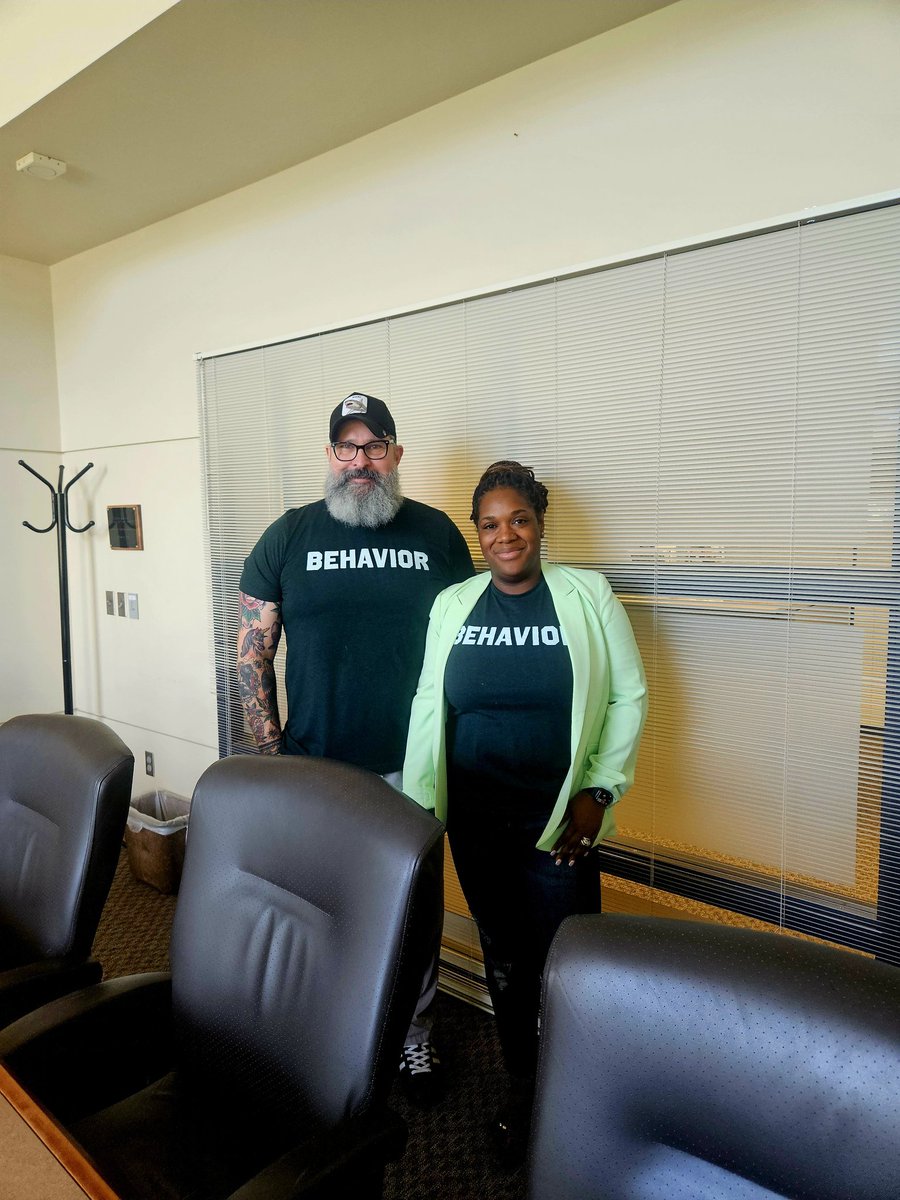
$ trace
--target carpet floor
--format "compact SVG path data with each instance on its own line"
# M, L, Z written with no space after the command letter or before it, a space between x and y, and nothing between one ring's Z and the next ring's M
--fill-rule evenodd
M422 1112L408 1105L398 1085L390 1102L409 1124L409 1142L402 1160L388 1166L384 1197L391 1200L521 1200L525 1190L523 1170L509 1173L496 1166L483 1130L487 1120L503 1101L504 1075L492 1017L470 1005L441 993L436 1004L435 1040L447 1070L448 1092L446 1099L432 1111ZM94 945L94 954L103 965L106 978L168 968L168 945L176 898L163 895L133 876L123 851Z

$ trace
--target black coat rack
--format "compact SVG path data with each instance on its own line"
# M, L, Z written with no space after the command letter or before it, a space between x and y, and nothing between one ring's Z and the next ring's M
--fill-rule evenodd
M69 523L67 506L69 489L94 465L91 461L63 488L64 467L60 465L57 486L55 490L52 484L23 460L18 460L20 465L48 487L52 498L52 521L46 528L38 529L27 521L22 521L25 527L36 533L47 533L56 528L57 532L62 658L65 713L70 715L74 712L73 705L72 672L71 667L66 532L83 533L96 523L92 520L79 529Z

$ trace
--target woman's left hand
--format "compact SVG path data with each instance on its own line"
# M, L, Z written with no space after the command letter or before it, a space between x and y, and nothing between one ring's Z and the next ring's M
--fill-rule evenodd
M592 794L586 790L581 790L569 801L569 820L550 853L555 857L557 866L566 860L569 866L573 866L578 859L590 852L599 833L605 810L594 799Z

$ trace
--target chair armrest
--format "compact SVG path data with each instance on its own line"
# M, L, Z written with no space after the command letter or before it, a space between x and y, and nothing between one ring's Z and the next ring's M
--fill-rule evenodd
M172 1065L174 1040L171 1013L171 976L166 972L156 972L105 981L53 1001L0 1031L0 1058L30 1094L65 1125L122 1098L165 1074Z
M100 981L102 970L100 963L91 959L74 962L59 958L38 961L0 971L0 1029L37 1008L57 998Z
M227 1200L323 1200L342 1193L360 1200L370 1195L381 1197L380 1183L385 1163L399 1158L405 1149L408 1131L405 1122L390 1109L382 1108L347 1120L330 1130L321 1131L287 1152L233 1193ZM371 1179L379 1188L371 1191L364 1185Z

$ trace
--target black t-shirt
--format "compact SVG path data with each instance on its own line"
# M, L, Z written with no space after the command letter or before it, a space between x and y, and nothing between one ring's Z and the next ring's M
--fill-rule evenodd
M393 521L377 529L355 528L332 519L323 500L287 512L267 529L246 561L240 584L242 592L258 599L279 602L287 646L285 673L288 713L283 748L288 753L328 757L359 765L381 774L399 770L403 761L410 709L421 668L429 611L437 592L474 574L470 553L457 527L443 512L411 500L405 500Z
M519 816L545 815L552 807L570 765L571 716L573 679L570 655L562 634L550 591L542 575L538 585L526 594L508 595L489 585L468 617L450 653L445 672L445 693L448 703L447 748L448 787L453 805L471 802Z

